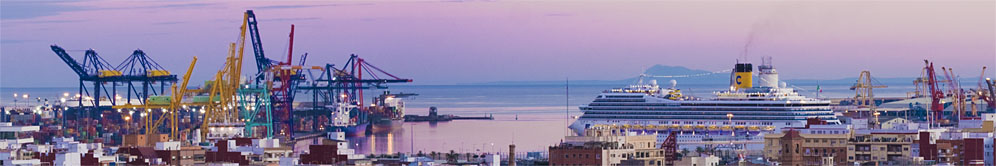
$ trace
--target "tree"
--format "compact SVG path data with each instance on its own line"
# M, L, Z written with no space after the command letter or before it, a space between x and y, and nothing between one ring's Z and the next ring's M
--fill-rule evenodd
M458 158L458 154L453 150L452 150L447 154L446 155L447 161L450 162L456 162L457 158Z
M696 147L695 152L701 156L701 153L705 152L705 149L701 147Z
M689 152L690 151L686 148L683 148L681 152L679 153L681 153L681 157L687 156Z

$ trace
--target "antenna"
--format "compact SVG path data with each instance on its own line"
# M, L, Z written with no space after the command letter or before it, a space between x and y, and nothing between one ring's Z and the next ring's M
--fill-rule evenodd
M569 129L570 131L569 124L569 118L570 120L569 112L570 108L569 99L569 78L568 76L565 80L565 128L564 132L565 131L564 135L567 136L569 136Z

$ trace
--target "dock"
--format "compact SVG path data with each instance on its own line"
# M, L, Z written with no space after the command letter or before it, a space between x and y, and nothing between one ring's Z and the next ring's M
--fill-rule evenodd
M452 115L439 115L436 107L430 107L429 115L425 116L417 115L404 115L404 122L442 122L456 120L494 120L493 116L468 117Z

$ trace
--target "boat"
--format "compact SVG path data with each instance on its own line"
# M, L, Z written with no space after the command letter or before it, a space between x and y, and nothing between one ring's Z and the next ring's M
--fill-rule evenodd
M343 132L348 136L355 136L388 133L400 129L404 120L405 108L403 98L418 95L405 93L395 94L386 91L382 94L373 98L373 103L367 107L361 107L355 102L340 102L336 104L336 108L331 115L332 119L329 122L333 132Z
M596 125L624 126L622 130L663 134L671 132L680 132L684 134L696 134L695 130L708 131L703 133L718 135L759 136L766 132L776 131L783 128L792 128L805 127L807 120L814 118L825 121L829 124L841 124L840 120L832 113L830 106L832 101L801 96L792 88L787 87L785 83L778 81L778 74L767 58L758 68L758 86L753 86L754 74L752 64L748 62L739 62L735 64L730 76L730 89L714 92L715 98L701 98L682 95L675 81L671 81L671 87L660 87L655 80L645 81L642 75L636 84L604 91L588 104L580 105L579 110L584 113L569 127L579 135L583 135L584 130ZM630 128L625 126L671 126L658 128Z

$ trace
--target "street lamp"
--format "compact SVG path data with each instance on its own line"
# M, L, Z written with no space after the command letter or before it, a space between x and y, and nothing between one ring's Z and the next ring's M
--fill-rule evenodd
M729 120L729 127L730 125L732 129L733 128L732 117L735 116L731 113L729 113L725 116L727 116ZM735 136L735 127L732 131L731 129L731 136Z

